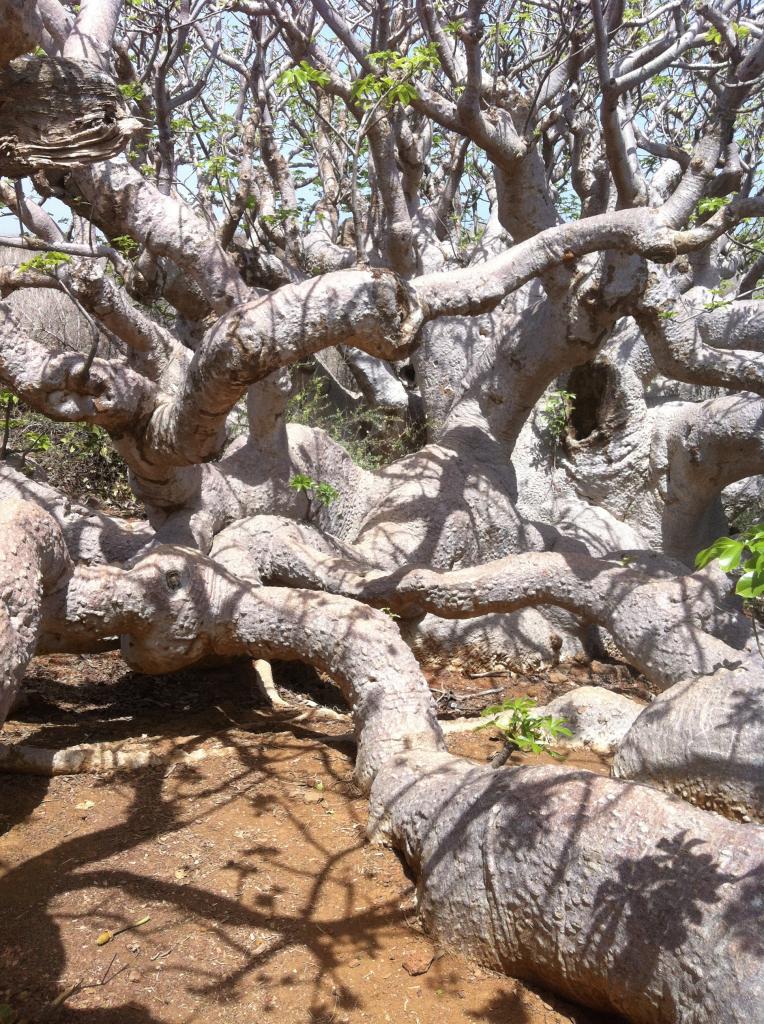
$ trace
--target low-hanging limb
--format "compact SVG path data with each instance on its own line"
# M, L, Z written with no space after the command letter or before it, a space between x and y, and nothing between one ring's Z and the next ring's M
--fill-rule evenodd
M699 806L738 820L764 822L764 778L761 765L761 754L764 729L764 674L759 656L755 655L736 671L721 671L707 677L680 682L663 693L641 712L618 746L612 769L613 777L637 780L676 794Z
M45 629L40 648L46 650L82 649L97 639L121 634L123 653L129 663L147 672L173 671L208 654L271 659L300 659L326 672L338 682L355 713L358 753L355 772L360 784L367 787L381 764L396 752L412 749L443 750L443 742L430 693L415 659L388 615L349 599L293 589L257 588L225 571L212 560L183 548L159 547L128 570L106 567L76 568L44 602Z
M529 552L450 572L408 567L390 572L372 566L362 554L307 527L269 516L233 524L217 536L211 552L239 575L342 594L412 619L427 613L452 620L494 613L509 613L525 607L549 605L566 609L586 622L595 623L609 631L627 659L664 689L686 678L709 675L722 668L733 668L747 661L751 627L726 597L726 579L715 570L677 577L654 568L648 572L638 567L640 553L631 553L630 566L577 553Z
M758 303L732 304L722 310L713 311L713 297L707 290L699 289L693 294L681 295L667 275L654 272L648 287L640 298L634 314L660 372L669 377L692 384L740 389L760 395L764 395L764 356L760 355L761 342L752 343L752 336L761 336L762 316L754 310Z
M732 348L764 352L764 303L760 300L743 300L730 302L721 300L720 304L701 313L697 319L697 330L705 344L726 350Z
M418 876L418 905L428 932L491 968L526 978L599 1010L615 1011L636 1024L746 1024L757 1018L764 994L759 955L759 923L755 900L761 886L764 832L755 826L737 824L641 785L605 779L589 772L550 766L492 770L449 755L413 752L388 761L376 777L371 793L371 834L394 842Z
M0 722L4 721L16 697L27 665L36 650L42 618L41 607L42 598L72 566L61 532L56 523L42 508L30 502L7 500L0 503Z
M631 555L629 569L614 561L573 554L523 555L456 573L407 570L395 573L381 571L358 549L305 525L271 516L260 516L233 524L216 537L211 556L239 576L270 584L298 586L352 596L406 616L420 613L419 601L436 615L461 618L499 611L513 612L525 599L528 604L561 604L587 621L607 627L627 658L668 689L664 698L643 712L622 744L616 763L620 777L642 779L701 805L748 821L764 816L764 797L758 763L762 735L760 706L764 677L756 656L739 648L751 643L750 625L726 596L727 580L716 571L691 577L675 574L682 564L644 553Z
M7 464L0 464L0 503L9 500L31 502L45 510L56 522L61 531L72 562L91 565L122 564L131 560L144 548L152 542L154 535L150 527L143 521L129 520L87 508L74 502L51 486L31 479Z
M654 412L651 447L653 461L663 472L661 495L661 534L659 542L665 551L691 564L699 550L727 531L719 499L722 489L729 484L764 471L764 399L755 394L723 395L703 402L670 403Z

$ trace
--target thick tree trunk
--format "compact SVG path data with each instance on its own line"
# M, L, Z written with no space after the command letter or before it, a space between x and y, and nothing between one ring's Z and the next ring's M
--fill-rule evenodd
M764 723L750 628L720 571L687 572L697 550L725 528L718 495L726 485L763 469L764 370L758 302L717 297L726 261L748 266L737 287L757 288L739 225L764 213L744 112L753 107L764 67L764 40L755 7L731 23L731 5L647 7L639 16L649 43L639 47L621 3L578 5L565 23L541 8L513 15L488 52L481 0L467 4L453 37L430 0L405 12L388 3L333 5L234 4L248 17L224 18L210 41L206 3L164 14L146 5L117 40L122 0L82 0L73 19L59 0L0 0L0 174L34 175L36 194L0 184L0 197L24 227L7 245L68 256L2 268L0 294L34 288L68 296L93 332L108 332L108 353L28 335L12 309L0 303L0 380L37 414L108 430L151 525L126 524L70 506L56 493L1 470L0 584L0 720L34 650L85 650L120 639L125 658L146 672L170 671L209 655L300 658L331 674L353 708L359 783L371 791L375 829L397 842L420 875L420 906L433 931L493 966L523 974L584 1002L658 1024L749 1024L762 998L751 912L761 869L762 834L639 784L552 768L490 771L449 756L413 649L437 661L453 651L492 664L558 659L580 651L584 630L606 632L625 657L666 691L634 723L618 747L616 771L740 817L760 817L762 796L755 763ZM370 404L402 411L410 398L391 366L412 359L429 428L429 445L374 474L359 468L323 431L285 425L287 367L335 346ZM301 238L292 163L315 144L322 193L314 228ZM237 108L209 132L204 88L220 81ZM492 207L481 243L463 246L461 210ZM181 201L180 163L203 151L192 205ZM293 486L299 473L340 493L325 507ZM689 83L703 100L688 127L671 107ZM270 84L308 77L304 95L271 104ZM133 124L110 76L114 66L141 116L157 125ZM246 395L249 435L229 443L229 423ZM72 212L66 235L41 205L53 196ZM540 52L512 82L516 43ZM122 159L104 159L121 151L135 126L142 136ZM305 110L320 121L315 140L304 136ZM698 387L738 392L698 402ZM662 373L684 388L668 403ZM349 200L353 219L340 227L340 203ZM47 55L7 62L39 45ZM300 147L279 152L280 132ZM576 194L583 215L564 209Z
M140 123L129 114L113 80L95 66L68 60L43 57L22 57L0 70L0 174L14 178L30 176L42 169L70 168L110 158L122 151Z
M53 519L38 506L25 501L1 501L0 506L0 725L4 721L16 697L28 663L35 652L42 622L41 606L44 592L51 590L65 572L72 567L61 532Z
M445 944L456 947L490 967L538 982L591 1007L619 1012L638 1024L748 1024L759 1019L764 993L759 957L759 918L755 904L760 889L764 833L755 827L735 824L644 787L554 767L491 770L451 756L413 753L387 763L375 780L371 796L371 831L376 836L393 840L418 875L418 905L428 929Z

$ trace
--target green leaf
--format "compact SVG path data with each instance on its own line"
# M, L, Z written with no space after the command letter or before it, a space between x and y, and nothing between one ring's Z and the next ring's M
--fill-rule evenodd
M138 83L124 83L117 86L118 89L124 98L134 101L140 101L144 96L144 92L142 86Z
M698 213L703 214L711 214L723 208L729 204L731 200L732 196L725 196L723 197L707 197L699 200L697 205Z
M326 86L330 80L330 76L328 72L314 67L304 60L295 67L287 69L276 78L276 86L281 91L297 91L310 83L320 87Z
M329 505L333 502L340 496L340 492L330 484L322 482L315 485L313 488L315 496L319 503L325 506Z
M71 262L72 257L64 253L57 251L39 253L26 262L20 264L18 268L21 272L33 270L49 273L54 272L58 267Z
M139 245L130 235L122 235L111 238L112 246L123 255L127 257L131 257L135 255L139 249Z
M392 97L403 106L408 105L418 98L419 94L415 87L409 83L402 83L393 90Z
M764 591L764 572L755 571L751 571L743 574L737 582L735 589L736 594L744 598L751 599L760 596Z
M744 543L728 537L721 537L716 540L707 548L700 551L695 558L695 568L702 569L712 561L718 559L721 568L726 572L732 571L739 566L742 553L745 547Z
M298 474L289 479L289 486L297 491L304 491L311 490L315 483L311 478L304 474Z

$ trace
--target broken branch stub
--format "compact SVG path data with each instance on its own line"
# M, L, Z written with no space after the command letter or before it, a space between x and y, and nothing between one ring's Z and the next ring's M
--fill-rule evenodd
M107 160L122 151L140 123L129 113L113 80L93 65L63 59L25 56L14 61L0 71L0 175L15 178L29 176L45 168L69 168Z

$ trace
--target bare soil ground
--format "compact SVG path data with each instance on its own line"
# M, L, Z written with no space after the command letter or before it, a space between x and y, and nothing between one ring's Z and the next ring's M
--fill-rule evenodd
M296 710L274 714L263 709L248 664L151 678L130 672L115 653L91 657L57 656L35 659L28 675L26 700L3 730L3 740L53 747L146 735L174 754L205 753L130 772L48 778L0 776L0 1024L51 1020L75 1024L160 1024L279 1021L288 1024L442 1024L606 1024L610 1019L577 1008L526 984L485 972L448 949L436 949L416 924L412 884L396 854L365 842L366 803L352 783L353 746L346 721L321 717L310 704L315 701L343 709L332 685L294 665L275 673ZM591 679L568 669L555 677L468 679L451 674L431 680L445 712L470 713L503 696L529 692L541 701ZM452 736L453 751L483 761L497 749L487 732ZM629 688L620 667L596 673L598 683ZM570 765L607 772L605 762L586 755ZM150 920L99 945L98 936L146 918ZM637 696L642 682L628 678ZM499 685L499 693L473 694Z

